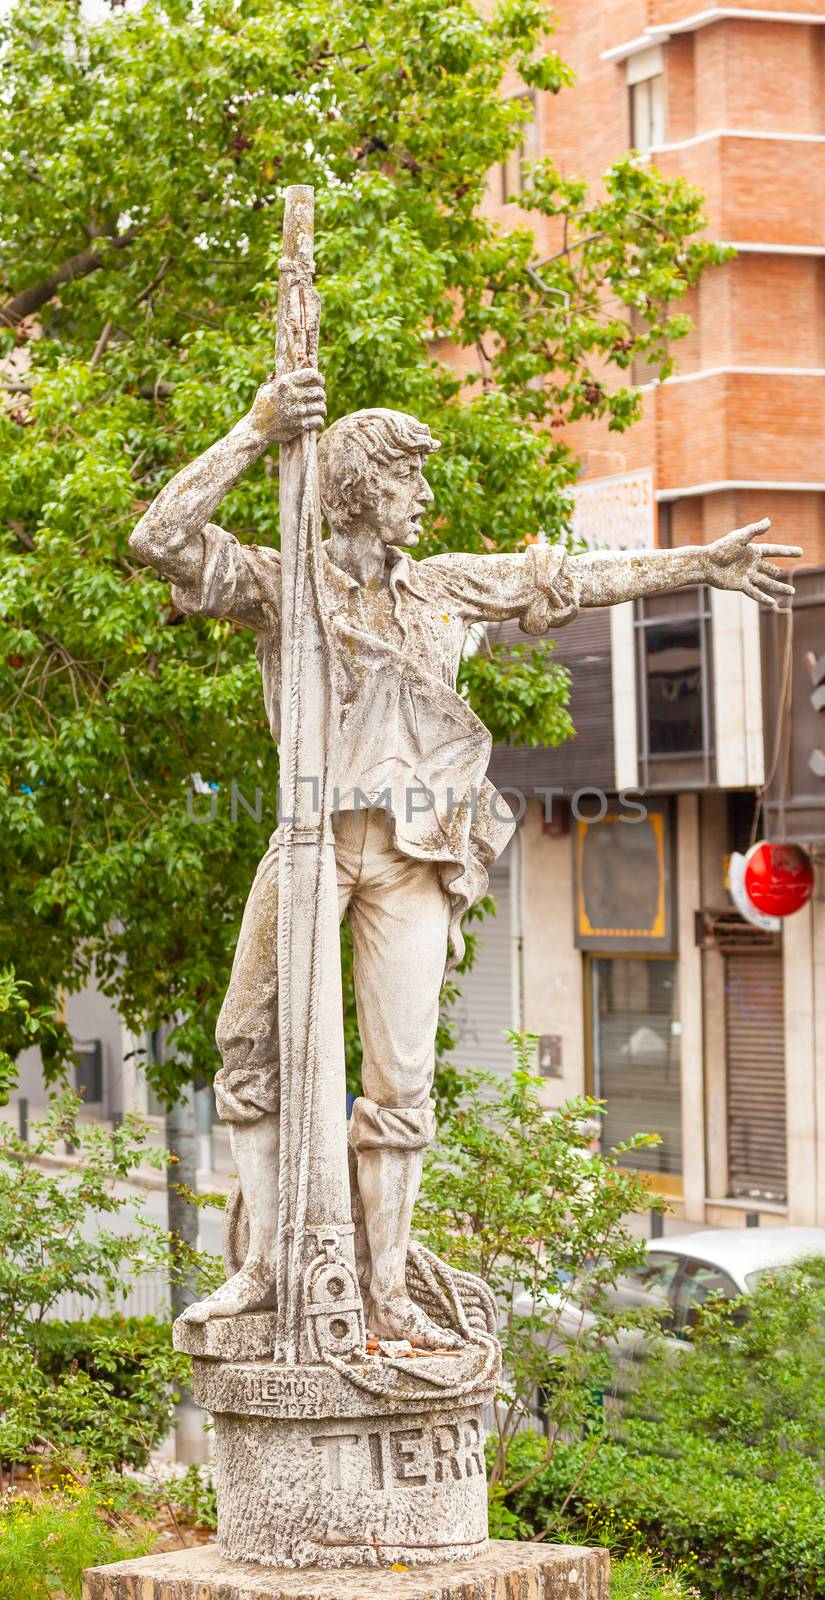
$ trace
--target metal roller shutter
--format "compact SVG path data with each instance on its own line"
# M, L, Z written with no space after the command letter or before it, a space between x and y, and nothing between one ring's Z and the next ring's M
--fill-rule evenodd
M504 1037L504 1031L514 1026L513 1012L511 900L509 865L505 862L496 864L490 875L490 891L497 903L496 915L486 917L479 927L477 954L472 970L455 978L461 995L447 1011L446 1019L455 1030L457 1042L449 1060L458 1068L476 1068L508 1075L513 1065L512 1052Z
M731 1196L784 1200L787 1194L787 1165L782 961L780 953L735 953L726 955L726 1015L729 1184Z

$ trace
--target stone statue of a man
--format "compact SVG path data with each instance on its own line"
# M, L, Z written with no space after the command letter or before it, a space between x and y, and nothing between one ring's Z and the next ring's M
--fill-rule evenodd
M582 607L605 606L689 584L708 583L774 606L792 591L770 557L799 557L799 549L750 542L769 527L767 520L733 532L702 549L569 555L561 545L536 544L516 555L447 554L411 560L432 493L423 474L427 456L439 446L427 427L399 411L372 409L344 417L321 436L318 451L321 504L329 529L324 578L340 722L331 759L338 791L334 828L340 914L351 920L359 1030L363 1047L363 1095L355 1102L350 1133L364 1222L361 1268L366 1312L373 1334L431 1349L450 1348L451 1336L410 1299L404 1279L410 1227L425 1149L434 1136L432 1087L439 994L449 953L461 954L461 915L486 891L487 870L506 844L515 824L485 776L492 741L454 685L470 624L514 618L531 635L568 623ZM309 368L263 385L248 416L163 488L129 541L136 555L173 580L175 602L184 611L243 623L254 631L273 737L279 739L281 589L278 551L240 542L209 519L245 469L273 445L324 425L324 380ZM250 1228L246 1262L224 1286L184 1315L195 1322L269 1308L275 1304L279 1103L277 930L278 842L274 835L250 892L217 1036L223 1062L215 1083L219 1114L227 1121Z

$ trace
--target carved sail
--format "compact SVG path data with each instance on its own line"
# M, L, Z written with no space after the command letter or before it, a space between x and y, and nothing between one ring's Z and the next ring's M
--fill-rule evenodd
M282 613L281 796L278 947L281 1098L277 1334L275 1359L290 1362L347 1357L364 1349L364 1318L356 1274L346 1144L344 1044L336 872L330 818L333 782L329 759L336 720L324 612L324 584L315 433L306 433L280 447L280 512L282 567ZM313 284L314 194L308 186L287 189L279 289L276 368L279 375L317 363L321 303Z

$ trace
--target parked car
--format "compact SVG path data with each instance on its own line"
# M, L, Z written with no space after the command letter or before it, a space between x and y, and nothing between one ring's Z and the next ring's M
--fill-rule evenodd
M646 1262L620 1278L609 1295L614 1306L656 1308L661 1314L661 1328L665 1346L676 1356L689 1348L690 1332L696 1324L701 1306L713 1294L737 1300L753 1292L762 1274L813 1256L825 1256L825 1228L796 1227L756 1229L731 1228L711 1229L648 1241ZM649 1334L629 1329L611 1339L609 1346L614 1377L610 1390L601 1394L602 1404L621 1412L635 1383L634 1371L649 1349ZM545 1304L552 1313L553 1330L545 1340L549 1352L560 1351L579 1337L595 1319L561 1288ZM544 1432L553 1418L542 1389L537 1390L531 1402L532 1426ZM529 1316L536 1304L526 1291L514 1298L514 1311Z
M661 1331L675 1354L685 1348L703 1303L713 1294L736 1300L753 1292L761 1275L811 1256L825 1256L825 1227L753 1228L710 1229L648 1241L646 1262L620 1278L609 1295L615 1307L648 1307L661 1312ZM551 1299L553 1330L546 1343L551 1351L573 1342L595 1319L562 1289ZM631 1369L647 1348L649 1336L638 1330L626 1330L610 1342L616 1368L616 1392L620 1395L631 1381ZM529 1316L535 1302L524 1291L514 1299L514 1311ZM541 1411L541 1396L537 1399L537 1411Z
M611 1297L616 1306L652 1306L662 1310L662 1332L682 1339L689 1338L703 1303L714 1294L731 1300L752 1293L764 1272L787 1266L810 1256L825 1256L825 1228L792 1227L784 1228L731 1228L711 1229L649 1241L646 1263L619 1279Z

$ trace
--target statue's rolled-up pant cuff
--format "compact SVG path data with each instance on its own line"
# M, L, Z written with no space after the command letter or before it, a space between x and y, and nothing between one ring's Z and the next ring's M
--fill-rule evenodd
M386 1107L361 1096L354 1102L350 1130L350 1143L356 1154L372 1149L416 1152L425 1149L434 1140L436 1128L433 1099L428 1099L423 1106L406 1108Z
M264 1115L278 1113L280 1105L278 1073L277 1067L269 1074L233 1071L223 1067L215 1076L214 1087L217 1114L220 1120L232 1124L247 1124L256 1122Z

